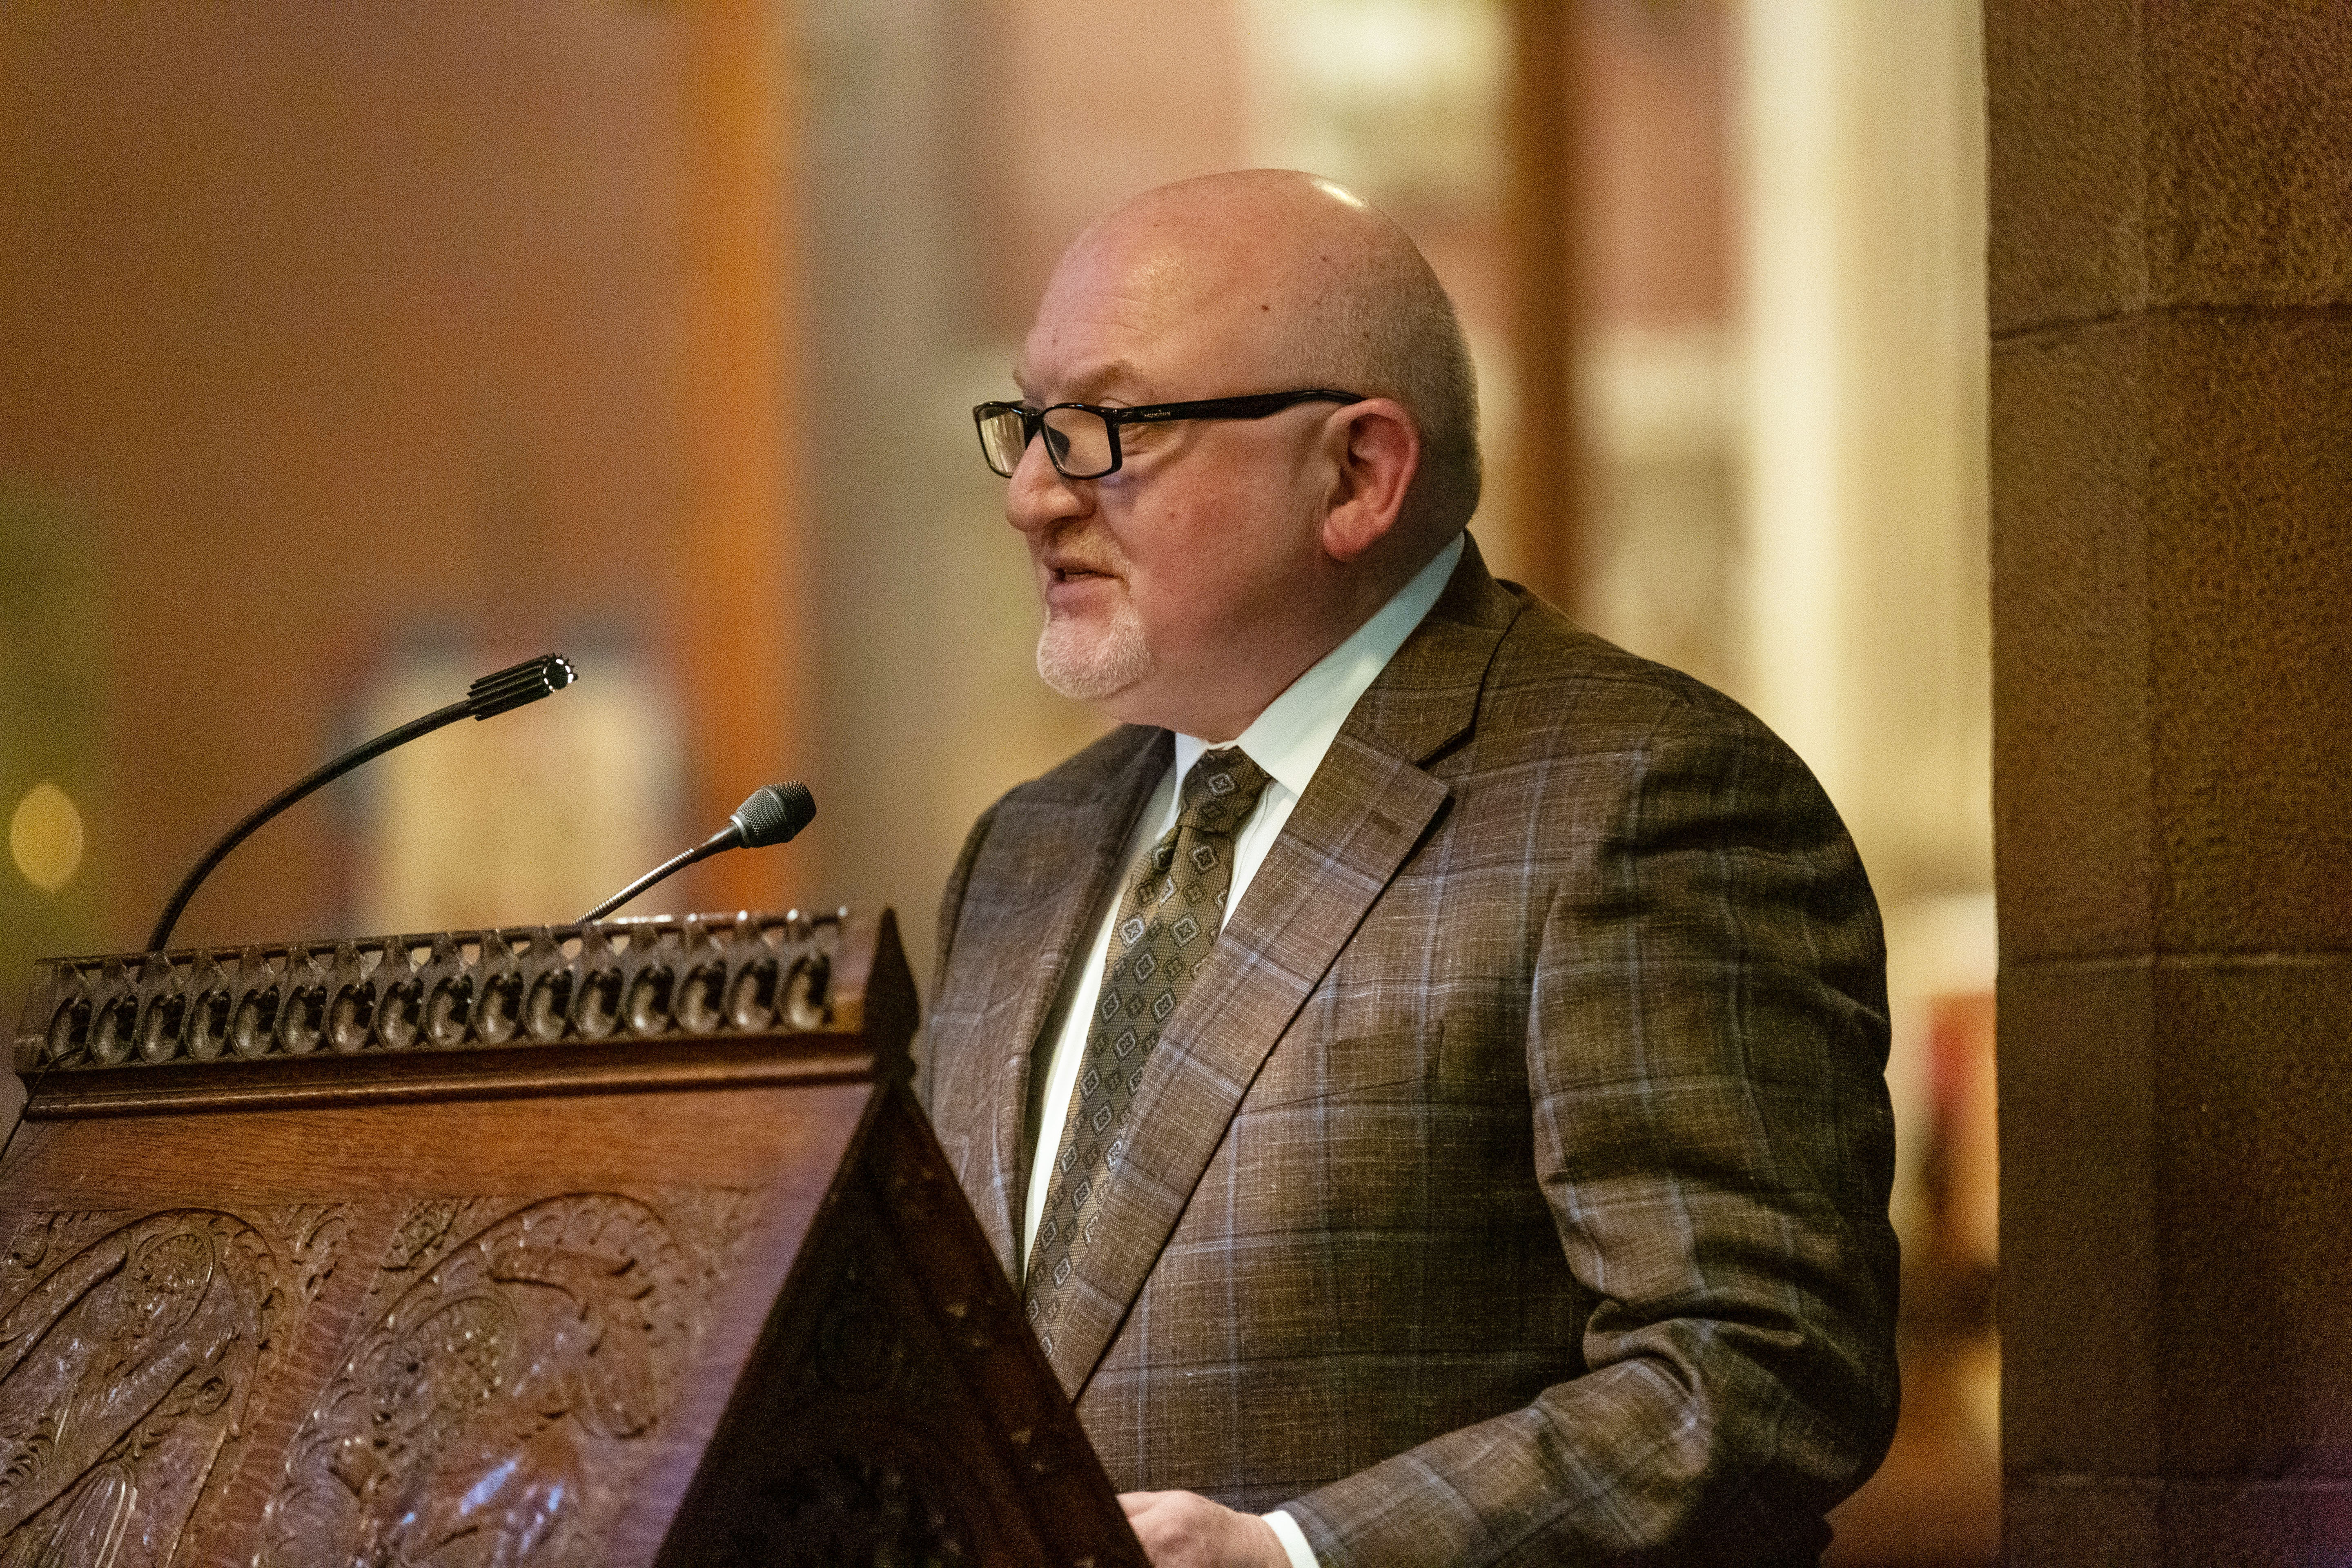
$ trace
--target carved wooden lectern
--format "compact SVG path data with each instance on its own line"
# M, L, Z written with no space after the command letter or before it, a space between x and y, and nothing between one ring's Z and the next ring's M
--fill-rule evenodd
M0 1565L299 1565L715 1564L1142 1564L1142 1553L908 1086L915 996L890 915L878 918L709 917L52 962L41 965L16 1046L30 1101L0 1181Z

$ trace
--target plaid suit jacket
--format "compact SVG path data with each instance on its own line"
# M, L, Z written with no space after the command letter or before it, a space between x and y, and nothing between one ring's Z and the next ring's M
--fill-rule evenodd
M1053 1363L1121 1489L1191 1489L1248 1510L1287 1507L1325 1563L1811 1563L1829 1536L1822 1516L1881 1458L1893 1427L1896 1248L1885 1215L1892 1161L1881 929L1863 868L1835 813L1803 765L1759 722L1717 692L1596 639L1485 568L1472 547L1439 602L1360 701L1222 934L1216 963L1169 1021L1131 1110L1129 1145L1057 1336ZM1051 1002L1115 882L1118 853L1172 753L1166 731L1128 727L1002 799L974 826L947 890L921 1083L944 1149L1010 1272L1027 1173L1027 1081Z

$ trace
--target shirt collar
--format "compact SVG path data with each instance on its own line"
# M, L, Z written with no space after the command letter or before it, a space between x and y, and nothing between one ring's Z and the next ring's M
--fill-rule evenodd
M1464 536L1458 534L1373 616L1281 693L1233 742L1295 796L1301 795L1358 700L1439 598L1465 551ZM1211 743L1179 732L1175 737L1175 776L1181 781Z

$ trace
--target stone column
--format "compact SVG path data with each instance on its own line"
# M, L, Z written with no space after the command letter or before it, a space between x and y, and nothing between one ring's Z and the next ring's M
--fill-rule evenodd
M1995 803L2000 910L2005 1556L2013 1564L2296 1564L2346 1562L2352 1529L2352 5L2253 0L1993 0L1988 5Z

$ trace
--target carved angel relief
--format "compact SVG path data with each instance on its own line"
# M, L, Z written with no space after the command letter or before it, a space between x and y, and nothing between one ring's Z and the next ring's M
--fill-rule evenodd
M488 1199L420 1204L404 1217L384 1259L367 1330L295 1437L285 1475L265 1515L257 1568L499 1565L595 1560L596 1533L625 1497L646 1438L657 1428L697 1336L719 1247L682 1243L653 1208L614 1194L556 1196L509 1212Z
M301 1281L291 1302L281 1290L280 1266L261 1233L229 1214L186 1208L122 1223L124 1215L33 1215L24 1221L0 1265L0 1564L6 1568L140 1568L167 1563L226 1446L236 1437L245 1404L283 1315L307 1302L310 1287ZM295 1245L331 1253L320 1212L278 1216L296 1223Z

